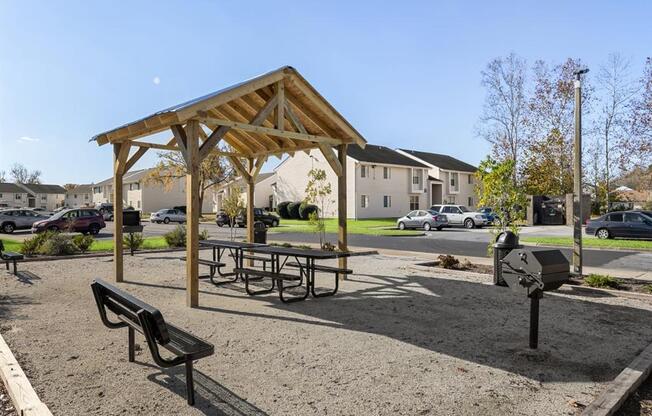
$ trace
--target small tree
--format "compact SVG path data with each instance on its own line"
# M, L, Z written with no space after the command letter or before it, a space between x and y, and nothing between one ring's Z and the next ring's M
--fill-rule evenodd
M306 196L304 200L307 203L317 204L318 210L309 214L309 219L310 223L314 228L315 233L319 233L320 243L320 247L324 247L326 237L325 234L325 226L324 215L327 210L334 201L330 197L332 190L332 186L327 177L325 170L312 168L308 174L308 182L305 191Z
M243 201L242 202L240 187L236 185L231 185L228 189L228 193L227 197L223 199L222 204L222 208L225 213L229 218L230 224L230 237L232 241L235 236L235 217L241 213L245 209L245 205Z
M10 168L10 173L11 177L15 183L28 184L40 184L41 171L37 170L29 171L24 165L20 164L15 164Z
M500 222L494 225L491 233L495 235L508 229L518 235L520 228L519 224L524 218L524 207L526 203L526 197L520 186L514 184L513 179L513 174L515 167L515 162L510 159L500 162L489 157L480 163L476 176L478 179L478 184L476 190L479 196L479 204L485 206L493 207L494 210L500 213Z

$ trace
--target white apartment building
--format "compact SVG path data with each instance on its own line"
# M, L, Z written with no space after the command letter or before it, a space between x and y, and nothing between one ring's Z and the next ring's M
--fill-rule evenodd
M471 209L476 208L478 199L475 189L475 174L477 168L467 163L447 155L404 149L397 149L398 152L428 167L427 190L427 201L428 206L439 204L455 204L464 205Z
M403 215L411 210L428 208L429 201L427 194L428 166L387 147L368 144L363 149L355 145L348 146L347 159L347 217L358 219L396 217ZM332 186L332 200L324 210L325 217L335 217L337 213L337 177L320 151L312 150L309 155L300 151L292 157L288 157L275 168L276 178L273 188L273 205L285 201L297 202L305 199L305 189L309 179L307 174L313 167L327 171L327 177Z
M26 201L23 202L22 207L31 208L40 208L51 211L64 206L66 190L62 186L47 184L15 184L27 192Z
M276 181L276 172L270 172L268 173L260 173L257 177L255 182L254 197L254 204L255 208L262 208L270 210L274 209L275 205L273 187ZM214 188L212 191L213 208L213 212L220 213L223 209L223 200L228 197L229 193L233 187L239 188L242 200L245 205L247 196L246 182L240 178L236 178L235 180Z
M73 188L66 191L65 199L64 203L66 207L74 208L85 207L93 206L93 195L92 184L88 184L84 185L77 185Z
M13 183L0 183L0 208L21 208L26 206L28 198L28 192L24 189L17 185Z
M132 207L137 210L148 213L155 212L161 209L186 205L186 183L185 178L181 178L175 179L171 188L166 188L161 185L147 182L146 179L152 169L142 169L126 173L123 177L123 203L125 207ZM94 205L102 203L113 203L113 192L112 185L114 179L110 178L92 185L92 200ZM203 203L203 212L210 212L212 204L210 193L206 191Z

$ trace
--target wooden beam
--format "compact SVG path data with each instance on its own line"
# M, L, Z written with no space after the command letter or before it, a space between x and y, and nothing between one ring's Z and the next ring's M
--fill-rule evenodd
M254 182L267 159L267 157L265 156L260 156L256 161L253 170L249 172Z
M147 152L148 148L146 147L139 147L137 151L129 158L125 164L125 173L129 171L140 158Z
M199 157L199 131L200 127L197 121L191 120L187 122L186 131L187 171L186 180L186 204L187 208L186 219L186 233L187 237L186 246L186 304L190 307L196 307L199 305L198 301L199 291L198 268L199 254L199 220L201 209L199 202L199 183L200 167L201 161Z
M187 138L186 133L182 125L176 124L170 127L173 134L178 147L187 165L189 163L187 155Z
M250 174L247 183L247 241L253 244L254 240L254 223L255 219L254 214L254 202L255 182L255 178ZM248 162L248 171L251 172L255 171L254 159L249 157Z
M285 91L284 82L285 81L281 80L276 83L275 89L276 91L276 99L277 103L276 112L276 120L275 125L276 129L281 130L285 130L285 117L284 113L285 105Z
M243 122L248 122L253 119L257 117L258 111L252 116L245 110L241 104L237 103L229 103L221 108L227 108L231 110L231 114L234 121ZM264 146L268 149L279 149L280 147L276 140L270 136L264 135L259 135L257 136L248 136L255 140L262 139ZM262 125L267 119L263 119L261 123L255 125ZM251 124L256 124L252 122Z
M338 177L338 249L341 251L348 251L347 208L347 166L346 162L347 154L347 144L343 144L338 147L338 158L342 168L341 173ZM348 264L347 258L339 258L339 268L347 268Z
M249 182L251 179L250 171L244 167L240 161L237 157L229 157L229 159L234 167L246 182Z
M204 142L199 149L199 158L202 160L209 154L211 150L217 146L224 136L230 129L229 127L221 126L212 131L212 132L207 138Z
M232 129L247 131L255 133L264 134L281 137L285 137L296 140L315 142L315 143L319 142L334 145L342 144L342 141L329 137L285 131L259 126L237 122L235 122L228 120L210 117L204 120L218 125L231 127Z
M122 231L123 223L123 174L130 147L129 143L117 143L113 145L114 162L113 160L114 167L113 184L112 190L113 194L113 210L114 230L113 234L114 242L114 278L116 282L123 282L123 235Z
M151 149L156 149L174 151L182 151L182 148L171 144L161 144L145 142L129 142L132 146L146 149L153 148Z

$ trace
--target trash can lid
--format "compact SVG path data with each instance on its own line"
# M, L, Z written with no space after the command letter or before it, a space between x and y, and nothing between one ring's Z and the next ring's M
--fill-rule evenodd
M505 231L500 233L496 239L495 248L517 248L519 241L518 236L514 233L510 231Z

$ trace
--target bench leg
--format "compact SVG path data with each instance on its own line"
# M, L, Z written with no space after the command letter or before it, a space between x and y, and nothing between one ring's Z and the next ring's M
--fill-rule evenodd
M262 280L262 276L261 278L250 279L249 274L244 273L245 283L245 288L247 293L251 296L253 296L261 294L271 293L275 288L275 279L272 279L272 285L270 289L265 289L254 291L249 288L249 284L250 280L255 281ZM280 282L279 283L279 287L281 287Z
M5 262L6 266L6 270L9 271L9 260L6 260Z
M310 284L308 278L306 281L306 287L304 295L295 297L289 298L284 297L284 292L283 281L279 280L278 284L279 288L279 296L280 300L284 303L291 303L300 301L305 300L308 296L310 292ZM289 287L297 287L296 285Z
M14 275L17 275L17 262L15 259L13 262L13 267Z
M135 360L135 332L133 328L129 327L128 328L128 356L129 362L134 362Z
M188 360L185 364L186 376L186 380L187 400L188 404L192 406L195 404L194 392L193 369L193 364L192 360Z
M313 276L311 287L311 292L313 296L317 298L322 297L332 296L336 294L338 290L339 286L339 273L335 273L335 281L334 290L320 293L316 293L315 288L315 280Z

